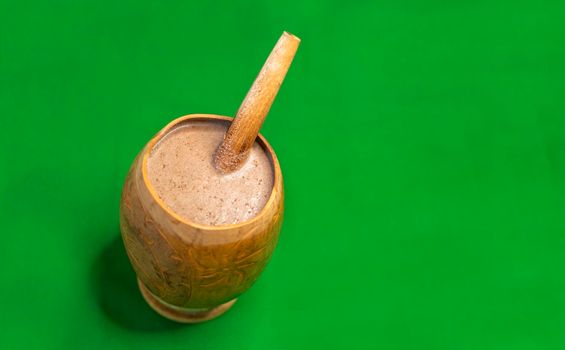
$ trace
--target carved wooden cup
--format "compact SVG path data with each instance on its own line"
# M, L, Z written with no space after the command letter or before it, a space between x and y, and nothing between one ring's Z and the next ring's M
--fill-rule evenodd
M283 183L281 169L274 151L262 135L258 135L256 140L270 158L274 176L272 192L264 208L253 218L247 221L231 225L212 226L195 223L179 216L164 204L153 188L147 176L147 160L150 153L159 140L178 124L188 120L223 120L228 126L232 118L217 115L195 114L179 118L171 122L149 141L139 154L132 165L125 181L120 206L120 224L123 239L129 259L136 273L141 293L150 306L160 314L175 321L191 323L204 321L217 317L229 309L240 295L254 283L270 259L277 242L283 216Z

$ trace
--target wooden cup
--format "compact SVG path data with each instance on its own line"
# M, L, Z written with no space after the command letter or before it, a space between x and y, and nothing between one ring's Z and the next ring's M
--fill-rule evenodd
M122 235L128 256L137 275L139 286L144 298L155 311L172 320L188 323L202 322L219 316L230 308L238 296L244 292L253 284L267 264L276 245L283 217L283 181L280 166L274 151L263 136L259 134L256 140L270 158L273 169L274 182L272 192L264 208L252 219L237 224L216 226L199 224L179 216L164 204L155 191L147 176L147 160L156 143L178 124L187 121L198 121L215 120L224 121L228 127L233 119L225 116L202 114L193 114L176 119L163 128L141 151L132 165L125 181L120 206L120 223Z

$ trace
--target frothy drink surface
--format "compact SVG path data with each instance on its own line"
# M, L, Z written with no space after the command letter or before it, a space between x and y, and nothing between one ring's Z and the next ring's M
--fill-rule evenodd
M221 142L230 122L216 121L188 121L175 127L156 144L148 157L147 170L149 180L159 196L167 206L179 215L197 223L212 225L232 224L248 220L257 215L265 205L271 193L273 185L273 169L269 158L258 142L253 145L248 159L240 169L228 174L222 174L215 169L213 157L214 153Z

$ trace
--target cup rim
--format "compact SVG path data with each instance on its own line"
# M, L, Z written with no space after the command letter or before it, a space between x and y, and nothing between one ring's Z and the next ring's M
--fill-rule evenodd
M272 161L273 171L273 185L271 193L268 200L258 214L251 219L234 224L216 225L210 225L198 223L181 216L168 207L158 195L147 175L147 162L149 155L157 143L177 125L188 120L194 119L207 120L213 119L216 120L233 121L233 118L214 114L190 114L175 119L170 122L151 138L144 149L142 159L141 170L143 182L152 198L165 212L176 220L186 225L208 231L222 231L240 228L260 220L265 216L269 207L272 206L276 196L275 191L282 183L282 173L278 159L273 149L263 135L259 133L257 137L259 142L267 152Z

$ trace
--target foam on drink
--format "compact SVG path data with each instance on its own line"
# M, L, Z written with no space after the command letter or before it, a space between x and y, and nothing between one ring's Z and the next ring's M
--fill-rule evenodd
M174 127L155 145L149 156L147 163L147 173L151 184L165 204L178 215L200 224L215 225L233 224L248 220L257 215L265 205L271 193L273 185L273 167L269 156L257 142L252 146L248 160L237 171L227 174L220 173L214 166L214 153L221 142L229 125L229 121L187 121Z

